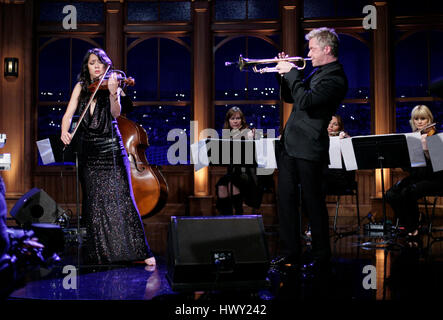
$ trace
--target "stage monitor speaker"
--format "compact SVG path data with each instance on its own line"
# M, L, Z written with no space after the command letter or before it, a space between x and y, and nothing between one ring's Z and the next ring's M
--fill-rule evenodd
M265 236L262 217L258 215L245 215L243 216L192 217L171 217L171 222L169 226L168 243L168 268L167 277L173 290L182 291L188 291L230 288L246 288L250 289L268 287L267 274L269 263L269 254Z
M20 198L11 210L10 214L16 221L22 225L26 225L28 226L34 223L47 223L54 224L59 216L63 214L63 211L51 197L44 191L37 188L33 188Z

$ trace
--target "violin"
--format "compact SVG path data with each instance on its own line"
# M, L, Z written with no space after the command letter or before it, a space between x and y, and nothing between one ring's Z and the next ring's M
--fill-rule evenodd
M431 136L437 133L436 127L436 123L433 123L426 126L422 129L420 131L421 134L427 134L427 136Z
M98 90L108 90L108 81L112 73L117 73L117 81L119 81L119 87L134 86L135 82L134 78L130 77L127 77L125 73L123 71L119 70L112 70L112 72L106 74L103 79L101 78L97 78L88 86L88 90L91 92L95 92L97 88L97 86L99 86Z

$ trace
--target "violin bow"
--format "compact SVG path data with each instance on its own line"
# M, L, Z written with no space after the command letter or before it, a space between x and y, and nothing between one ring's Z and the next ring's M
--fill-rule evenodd
M75 126L74 130L71 135L71 139L73 138L82 121L92 102L95 97L96 94L105 78L105 76L110 68L110 66L109 64L105 72L99 82L96 88L90 98L88 102L88 103L80 116L76 126ZM64 152L67 147L67 145L65 145L63 149Z

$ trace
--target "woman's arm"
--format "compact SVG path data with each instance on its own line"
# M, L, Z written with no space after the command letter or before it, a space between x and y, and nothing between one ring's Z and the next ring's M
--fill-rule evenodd
M73 91L69 102L65 113L62 119L61 128L61 135L60 139L62 140L65 145L69 145L72 139L72 137L70 133L69 134L69 130L71 123L72 118L77 108L79 100L80 93L82 89L80 83L77 83Z
M118 87L118 83L115 72L113 73L109 79L108 82L108 89L110 93L109 97L110 99L110 103L111 113L114 118L116 118L121 115L121 111L120 96L122 89Z

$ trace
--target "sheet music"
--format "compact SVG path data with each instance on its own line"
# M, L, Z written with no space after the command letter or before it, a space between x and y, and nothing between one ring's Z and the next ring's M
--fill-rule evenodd
M262 138L264 139L252 140L250 141L255 143L256 150L255 157L259 169L273 169L277 168L277 164L275 154L274 141L279 139L273 138ZM205 167L209 166L209 162L208 151L211 150L207 148L206 138L192 144L191 145L191 159L194 166L194 170L197 171ZM218 143L213 144L215 153L222 152L222 159L223 163L230 163L231 160L228 152L224 152L224 150L218 150ZM228 142L232 143L232 139L217 139L217 141ZM218 156L214 155L214 160L218 161ZM215 141L213 139L210 143ZM268 172L263 174L269 174Z
M340 137L338 136L332 136L331 138L330 136L329 155L330 163L328 167L331 169L342 169L342 163Z
M345 165L347 171L357 170L358 169L354 151L352 142L352 138L343 138L345 139L340 139L340 147L343 158Z
M54 156L49 138L47 138L36 142L43 164L47 164L56 162L55 161L55 157Z
M6 153L4 154L0 154L0 170L10 170L11 166L11 155L10 153Z
M405 133L408 149L409 155L411 163L411 167L424 167L426 166L426 162L425 158L421 141L421 136L420 132L416 132L412 133Z
M275 153L274 145L274 141L278 139L275 138L263 138L255 141L256 151L256 160L258 168L273 169L277 168Z
M194 171L198 171L202 168L209 166L208 151L206 145L206 139L204 139L194 143L190 146L191 150L192 162L194 165Z
M430 157L433 169L434 173L435 172L443 170L443 133L440 133L427 137L427 143Z

